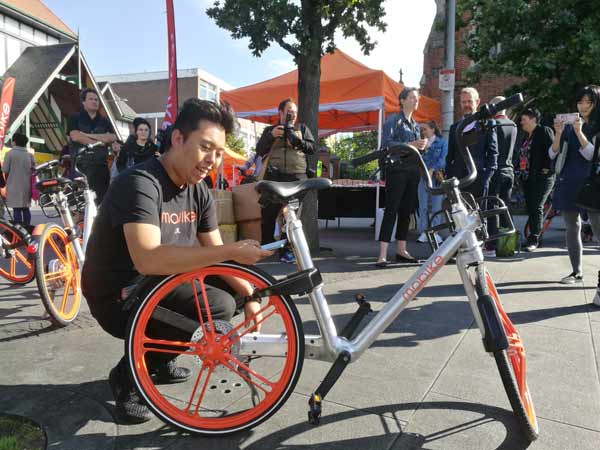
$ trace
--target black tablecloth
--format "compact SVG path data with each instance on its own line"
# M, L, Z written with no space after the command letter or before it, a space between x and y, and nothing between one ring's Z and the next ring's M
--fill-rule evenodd
M339 217L375 218L376 186L335 186L318 192L318 218L332 220ZM379 208L385 207L385 190L382 186L380 189Z

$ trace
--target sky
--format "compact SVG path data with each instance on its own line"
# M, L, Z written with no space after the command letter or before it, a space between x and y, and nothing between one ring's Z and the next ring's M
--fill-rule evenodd
M43 0L45 4L75 32L79 32L82 51L95 76L165 70L167 65L166 44L166 9L164 0ZM241 87L274 77L295 69L292 57L275 43L259 58L253 57L248 47L248 39L234 40L227 31L220 29L205 13L206 8L212 5L213 0L174 0L178 69L186 69L199 67L236 87ZM369 56L363 56L357 41L340 37L336 41L337 47L356 59L374 69L382 69L395 80L399 80L399 70L402 69L404 84L418 86L422 75L423 59L423 50L434 19L436 6L434 0L386 0L384 4L388 28L385 34L373 29L371 35L379 44Z

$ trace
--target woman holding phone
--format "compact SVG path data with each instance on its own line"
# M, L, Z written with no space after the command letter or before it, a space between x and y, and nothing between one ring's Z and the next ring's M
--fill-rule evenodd
M553 199L553 206L562 212L566 228L566 243L573 272L560 280L562 284L583 283L582 261L581 216L584 210L576 206L577 196L587 178L591 172L595 145L600 129L600 86L590 85L582 88L577 93L575 99L579 115L574 119L572 124L565 122L559 118L554 120L555 135L549 151L549 157L554 160L561 153L564 162L556 181ZM588 215L595 235L600 237L600 213L588 211Z

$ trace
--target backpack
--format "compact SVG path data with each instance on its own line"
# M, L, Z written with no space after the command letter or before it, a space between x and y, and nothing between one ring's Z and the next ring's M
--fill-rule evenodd
M508 235L503 236L497 239L496 244L496 257L510 257L514 256L515 252L517 251L519 238L519 233L515 231L515 232ZM501 228L499 231L503 231Z

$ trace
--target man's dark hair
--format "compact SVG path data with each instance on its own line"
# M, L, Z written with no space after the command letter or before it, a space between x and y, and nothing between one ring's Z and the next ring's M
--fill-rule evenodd
M194 97L185 101L178 114L174 124L168 129L164 140L161 144L161 148L168 150L171 146L171 132L176 129L181 132L185 140L191 133L199 128L199 124L202 119L222 126L228 135L234 133L237 128L237 122L233 110L227 102L222 102L219 104L213 101L203 100Z
M141 117L138 117L134 118L132 123L134 130L138 128L136 127L142 122L147 122L145 118Z
M404 87L402 91L400 93L398 98L400 103L401 100L405 100L411 92L415 91L418 92L419 90L418 88L414 87Z
M85 102L86 98L89 93L93 93L97 95L99 98L99 95L97 91L95 89L91 88L85 88L81 91L80 96L80 102L83 103Z
M540 111L535 108L526 108L521 112L521 116L525 115L529 117L530 119L534 119L539 123L541 118L541 114Z
M13 142L18 146L21 147L25 147L27 144L29 140L27 136L21 133L14 133L12 137Z
M148 128L150 132L151 135L152 131L152 128L149 122L143 118L136 118L133 123L134 127L134 134L135 136L140 125L146 125Z
M278 107L278 111L284 111L285 108L288 103L292 103L296 104L295 100L292 98L286 98L279 103Z

